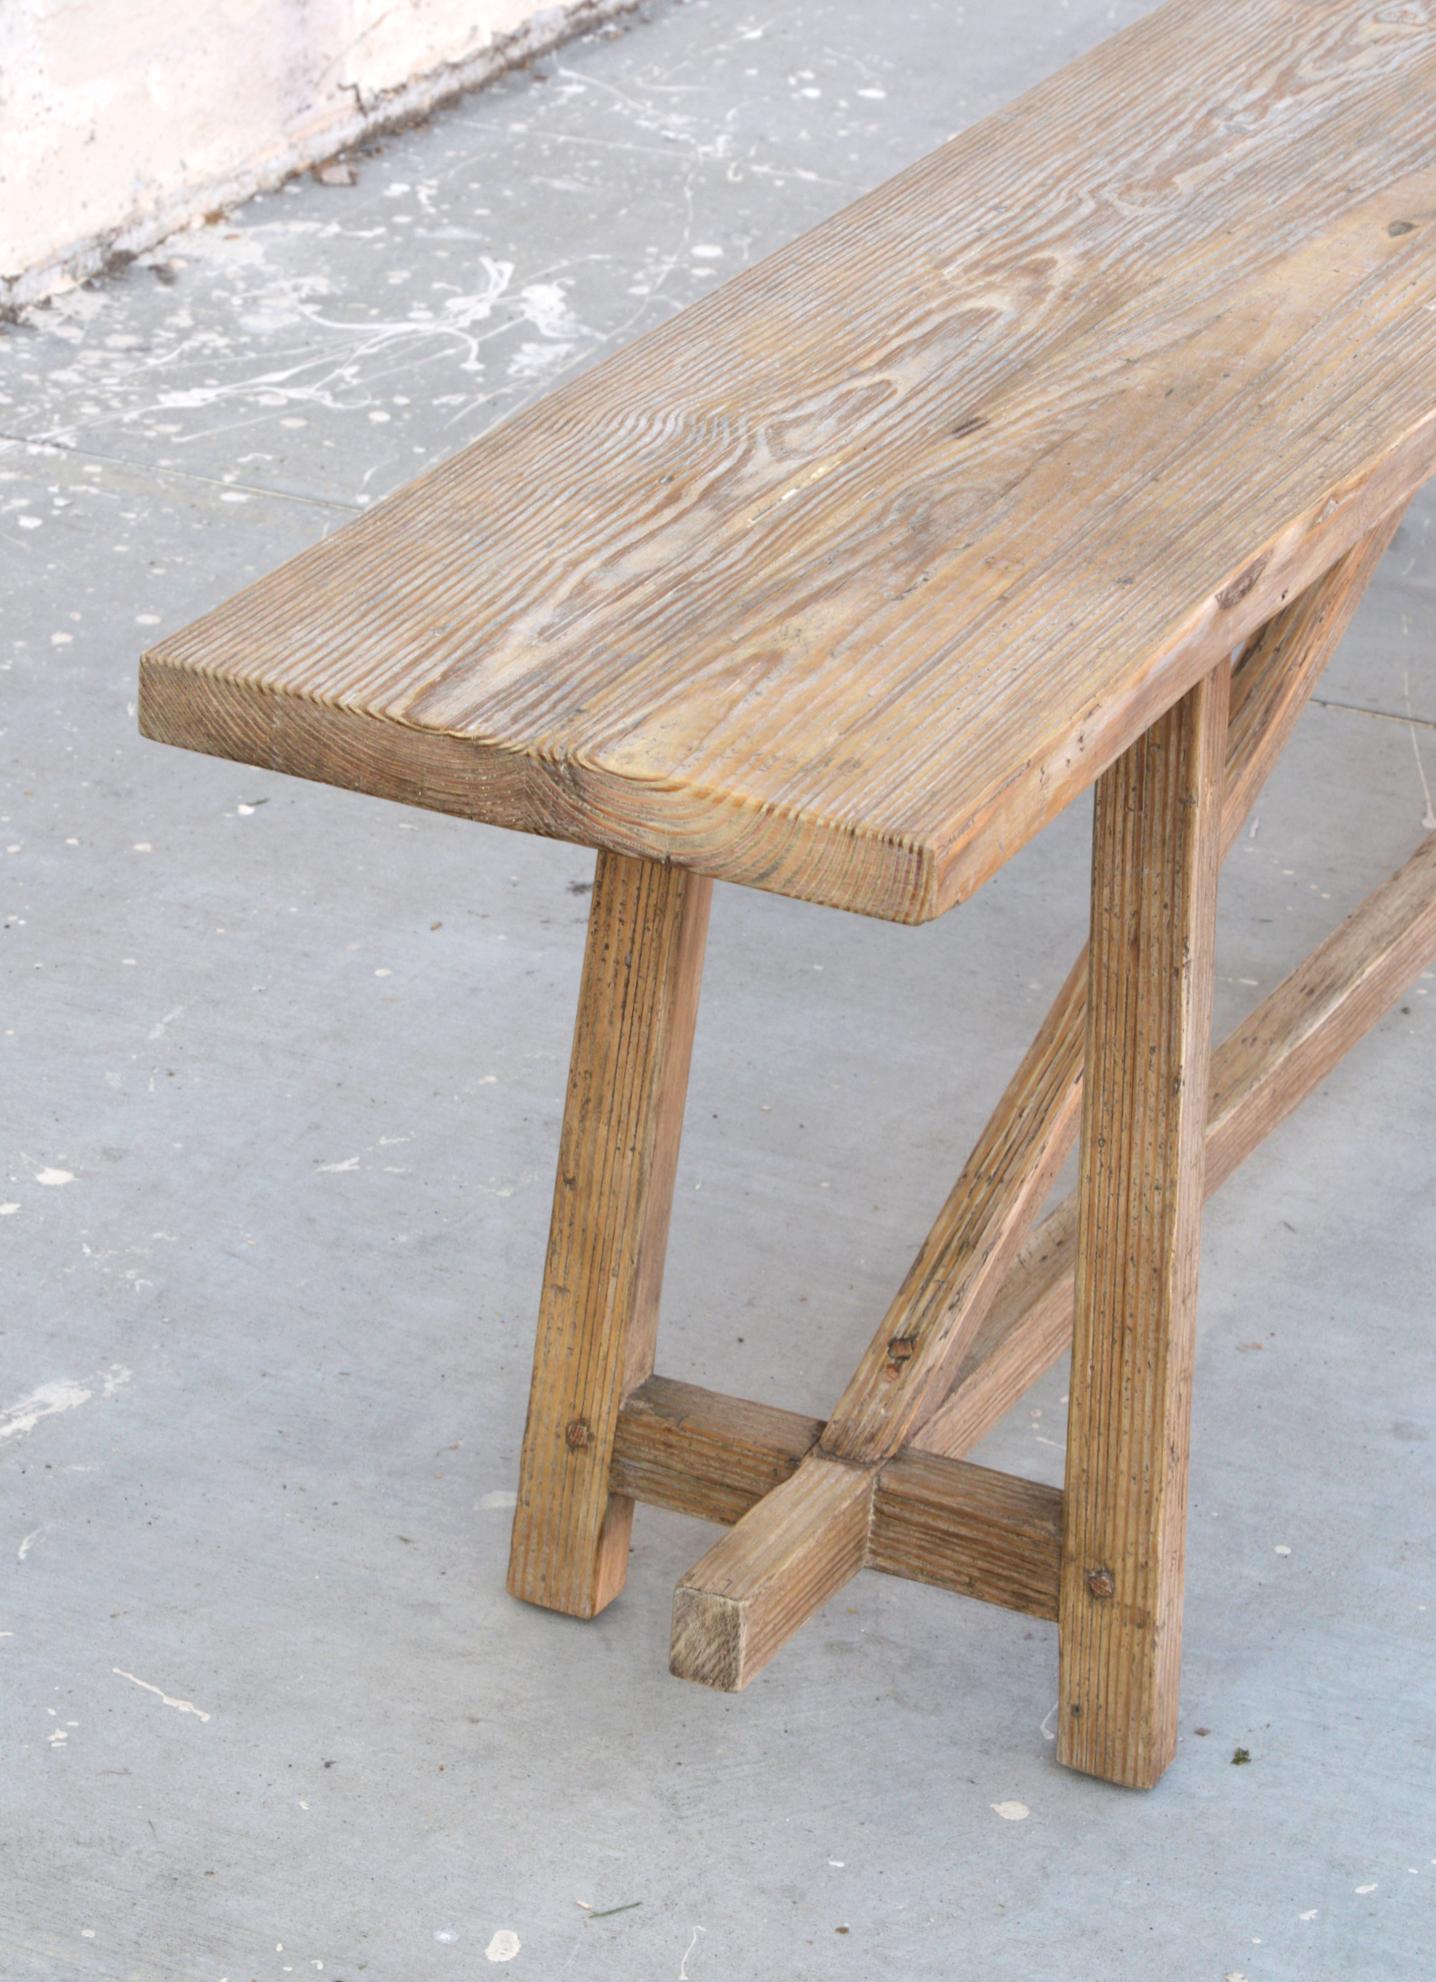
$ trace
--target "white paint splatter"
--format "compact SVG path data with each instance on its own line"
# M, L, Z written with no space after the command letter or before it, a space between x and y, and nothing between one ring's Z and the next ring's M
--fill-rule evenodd
M1317 1918L1319 1910L1314 1908L1309 1910L1301 1912L1298 1917L1304 1922L1308 1922Z
M991 1809L1002 1819L1015 1822L1027 1819L1031 1815L1028 1806L1018 1800L1007 1800L991 1804Z
M525 293L509 298L514 264L479 256L479 264L486 287L478 292L446 298L441 315L418 307L407 320L348 321L324 315L306 303L305 297L326 294L331 287L322 277L301 277L269 287L264 301L271 318L260 328L303 327L312 334L298 341L295 361L236 380L219 381L160 392L153 406L136 407L128 417L144 419L161 410L201 409L237 401L269 407L308 404L338 411L367 404L360 375L368 364L396 367L439 349L459 347L459 369L476 374L483 369L480 344L511 329L512 318L480 334L476 328L490 319L501 300L518 300L520 316L533 322L535 309L545 308L545 294L535 303ZM254 231L247 237L254 261L263 261L263 248ZM203 438L200 431L180 435L182 444ZM555 285L534 285L544 292Z
M338 1162L316 1166L318 1174L337 1174L355 1171L360 1168L360 1157L356 1155Z
M1371 1882L1355 1886L1354 1891L1358 1896L1366 1896L1378 1889L1378 1882Z
M682 1958L677 1982L689 1982L687 1970L687 1963L694 1953L700 1937L706 1930L700 1925L694 1925L690 1942Z
M516 1506L517 1496L513 1490L501 1489L487 1491L480 1499L478 1505L481 1510L490 1511L512 1510Z
M1039 1730L1042 1738L1047 1741L1055 1741L1055 1719L1059 1710L1060 1703L1055 1703L1042 1721Z
M118 1668L111 1668L114 1674L153 1694L165 1704L183 1713L191 1714L207 1723L211 1717L210 1713L199 1708L192 1702L169 1695L160 1688L139 1678L131 1672Z
M74 1173L61 1168L47 1167L34 1174L34 1181L42 1186L58 1188L67 1185L74 1180Z
M14 1404L0 1411L0 1441L26 1435L44 1418L76 1408L89 1400L93 1393L83 1385L67 1380L60 1380L42 1385Z
M515 299L520 316L528 321L542 338L566 340L582 335L583 329L572 314L562 285L555 282L537 282L523 286Z
M17 1551L17 1561L24 1562L27 1558L33 1545L43 1530L42 1527L38 1527L23 1538L19 1544Z
M158 1042L163 1038L168 1027L173 1021L183 1015L185 1007L181 1006L172 1009L155 1023L151 1028L147 1036L149 1043Z
M1273 1551L1277 1556L1288 1557L1293 1553L1290 1545L1278 1544L1273 1546Z
M20 1203L13 1201L0 1203L0 1216L9 1216L17 1214L21 1208Z
M521 382L544 378L549 371L564 362L572 352L572 344L529 339L523 342L512 355L507 365L507 375L512 381Z
M500 1929L494 1934L485 1950L486 1958L492 1962L506 1962L517 1956L521 1948L521 1943L517 1934L510 1929Z

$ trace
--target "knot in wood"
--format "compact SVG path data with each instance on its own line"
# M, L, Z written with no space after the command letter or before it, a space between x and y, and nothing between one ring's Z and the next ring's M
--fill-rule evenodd
M587 1421L581 1416L568 1422L565 1428L565 1440L569 1449L575 1451L584 1450L591 1442L591 1430Z
M1097 1568L1087 1571L1085 1579L1087 1588L1093 1597L1099 1599L1110 1599L1115 1593L1115 1580L1111 1571L1106 1568Z
M885 1373L892 1378L901 1374L905 1365L912 1359L916 1352L917 1342L914 1336L895 1336L888 1343Z

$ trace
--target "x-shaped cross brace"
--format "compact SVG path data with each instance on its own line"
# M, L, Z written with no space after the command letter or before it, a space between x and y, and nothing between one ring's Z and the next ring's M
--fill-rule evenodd
M1200 1203L1356 1042L1436 952L1436 835L1268 998L1208 1061L1215 877L1396 527L1393 515L1268 623L1237 661L1208 675L1098 780L1094 828L1093 932L827 1423L653 1376L658 1301L711 884L686 870L601 853L598 860L538 1332L509 1577L514 1595L585 1618L604 1608L624 1582L633 1503L642 1499L733 1524L677 1586L672 1670L729 1690L743 1686L814 1611L865 1566L934 1583L1060 1622L1060 1756L1075 1767L1140 1787L1156 1782L1175 1748L1190 1390ZM1072 1341L1074 1348L1064 1492L973 1465L962 1457ZM1030 1231L1081 1125L1080 1189Z

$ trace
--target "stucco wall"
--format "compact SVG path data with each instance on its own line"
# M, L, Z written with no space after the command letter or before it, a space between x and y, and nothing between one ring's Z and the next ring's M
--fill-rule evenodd
M388 121L422 112L436 101L633 4L635 0L573 0L558 6L535 0L0 0L0 306L23 304L96 269L116 250L138 251L206 212L274 183Z

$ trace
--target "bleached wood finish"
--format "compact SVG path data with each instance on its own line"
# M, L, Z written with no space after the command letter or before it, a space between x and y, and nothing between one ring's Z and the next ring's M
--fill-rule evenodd
M820 1450L856 1463L879 1467L904 1445L919 1439L921 1426L943 1403L1029 1225L1071 1148L1080 1115L1089 956L1084 948L970 1157L822 1434ZM1244 654L1226 742L1220 843L1224 852L1232 845L1398 525L1393 514L1258 633ZM787 1520L783 1503L747 1515L743 1541L755 1562L766 1562L763 1526ZM832 1540L811 1520L803 1534L820 1563L832 1559ZM790 1592L781 1614L790 1636L804 1622L804 1613ZM816 1606L837 1587L815 1575L802 1584ZM724 1555L730 1595L735 1588L735 1548ZM779 1648L775 1628L762 1639L768 1658Z
M652 1372L660 1290L712 884L683 870L601 853L597 863L556 1182L509 1564L509 1589L516 1597L585 1618L602 1609L623 1586L633 1503L609 1490L614 1433L622 1400Z
M151 737L906 922L928 918L968 895L1219 659L1329 566L1436 467L1436 21L1425 8L1361 0L1173 0L1048 81L154 649L142 667L141 724Z
M610 1480L612 1492L730 1526L792 1473L817 1443L823 1422L776 1406L732 1398L702 1387L653 1375L628 1398L619 1416Z
M1058 1490L966 1462L908 1450L876 1478L865 1566L1048 1619L1056 1617L1061 1496ZM613 1492L709 1520L732 1523L802 1464L822 1433L821 1420L655 1375L630 1396L620 1414L610 1482Z
M751 1529L746 1515L702 1557L677 1585L673 1605L670 1668L675 1675L731 1692L743 1688L795 1629L788 1612L807 1617L855 1575L865 1562L875 1477L872 1472L809 1453L790 1478L767 1494L761 1505L763 1524Z
M1400 870L1379 888L1233 1031L1213 1056L1203 1187L1209 1195L1281 1123L1378 1021L1421 971L1436 960L1436 835L1431 835ZM916 1446L955 1457L970 1451L1044 1372L1065 1352L1071 1339L1076 1232L1075 1193L1048 1214L1022 1251L965 1357L949 1400L916 1434Z
M866 1566L928 1583L1043 1619L1057 1617L1063 1495L1056 1489L990 1469L908 1449L882 1469L875 1492Z
M1230 669L1224 663L1158 722L1098 783L1094 815L1092 924L1059 1623L1058 1758L1072 1766L1134 1787L1154 1784L1175 1751L1186 1525L1187 1481L1223 776Z

